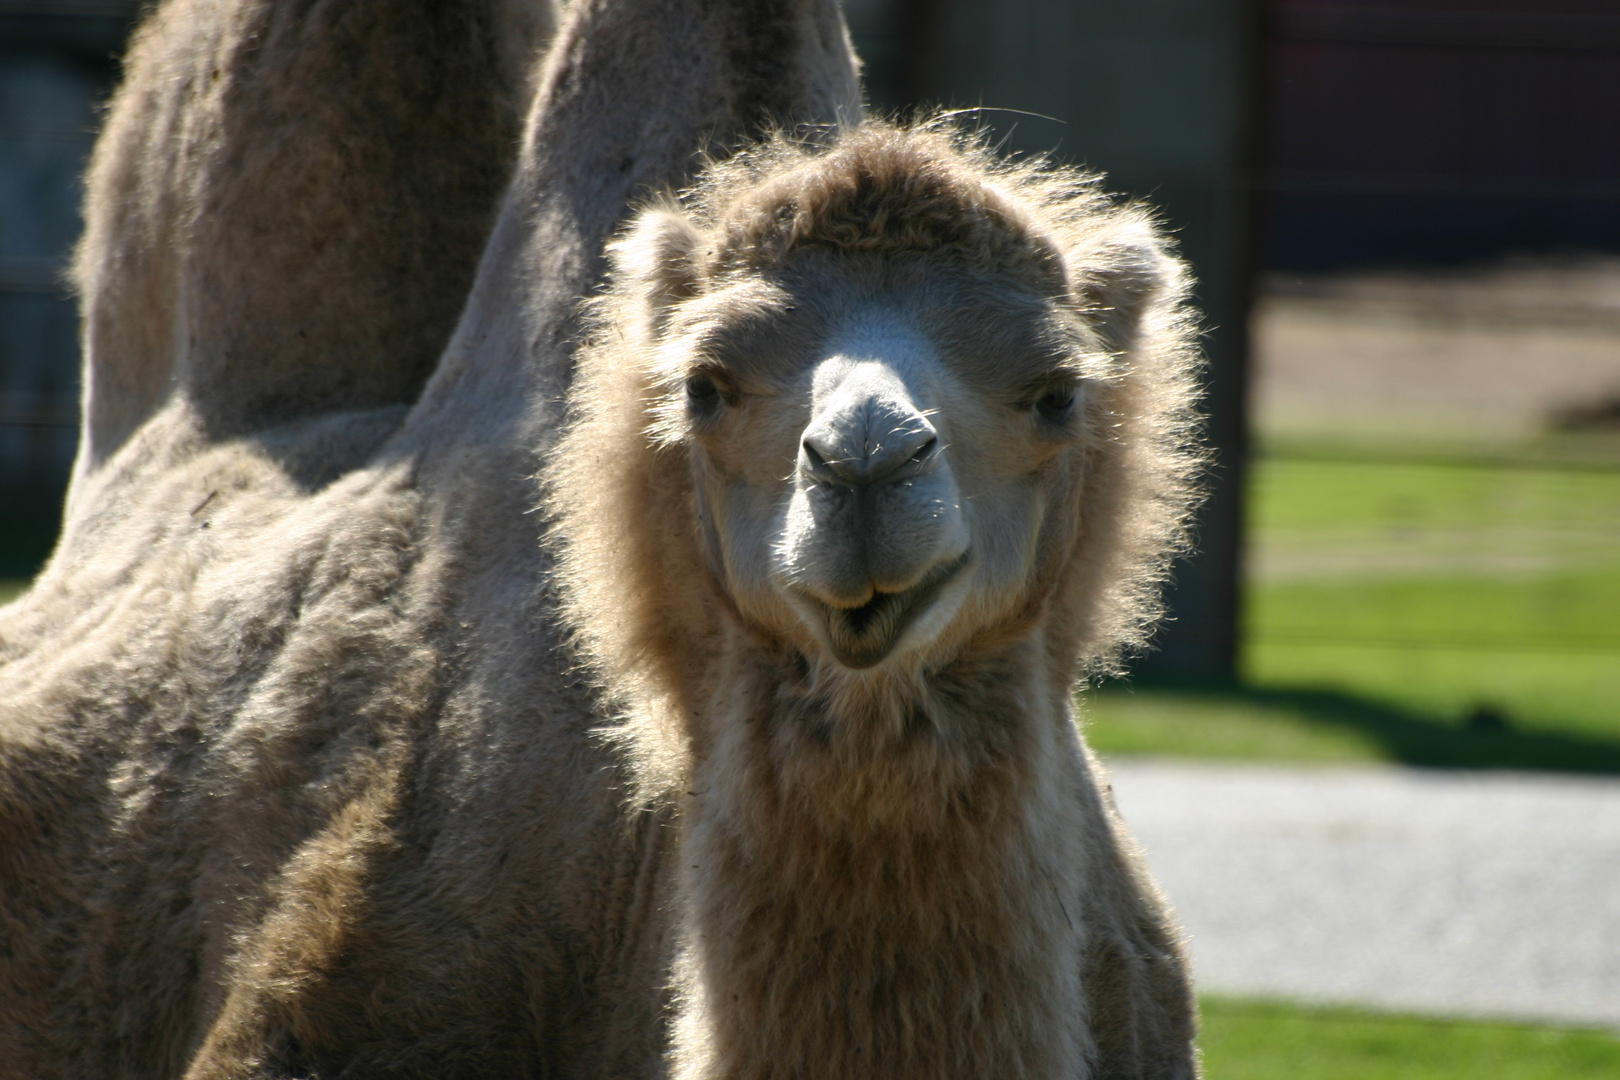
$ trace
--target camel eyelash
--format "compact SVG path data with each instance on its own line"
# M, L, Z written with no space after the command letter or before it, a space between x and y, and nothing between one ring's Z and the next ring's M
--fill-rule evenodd
M1020 407L1035 414L1040 420L1050 425L1066 425L1075 413L1077 404L1084 397L1084 381L1071 372L1060 370L1030 385L1018 399Z
M699 370L687 375L684 382L684 387L688 400L699 403L717 401L721 396L719 385L708 371Z
M701 421L717 418L723 406L736 406L745 395L717 365L710 363L701 363L688 368L681 380L678 393L689 415Z

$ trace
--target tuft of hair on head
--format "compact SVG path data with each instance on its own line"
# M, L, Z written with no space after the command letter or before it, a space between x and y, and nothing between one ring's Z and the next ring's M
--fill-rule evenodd
M830 143L808 143L780 137L712 166L681 199L688 213L712 236L707 274L758 269L780 261L795 249L812 248L884 255L948 252L985 271L1012 273L1061 289L1062 257L1030 215L1018 189L1020 174L1040 170L996 161L980 139L938 121L907 127L869 120ZM1064 174L1069 196L1103 200L1097 177L1072 171Z

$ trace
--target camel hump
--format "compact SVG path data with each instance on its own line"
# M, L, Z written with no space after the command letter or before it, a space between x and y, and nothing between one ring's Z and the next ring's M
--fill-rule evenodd
M516 155L535 55L554 27L552 0L270 0L225 5L208 0L166 0L138 31L89 172L85 232L75 268L83 299L86 390L84 466L100 463L173 394L182 394L209 435L228 437L328 411L377 407L414 401L454 328Z

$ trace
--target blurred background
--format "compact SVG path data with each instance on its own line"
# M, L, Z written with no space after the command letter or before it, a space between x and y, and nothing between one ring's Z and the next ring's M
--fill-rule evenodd
M63 282L67 261L80 230L81 176L97 131L100 107L115 85L121 52L138 6L129 0L0 0L0 524L0 580L26 578L38 568L53 544L77 435L79 369L77 309Z
M944 102L1011 153L1042 154L1105 172L1111 189L1159 206L1196 269L1207 325L1209 430L1218 452L1196 558L1179 567L1162 648L1089 697L1088 738L1128 775L1134 757L1329 767L1376 762L1588 777L1603 792L1620 771L1620 0L845 0L873 105L892 114ZM137 4L123 0L0 0L0 601L21 588L49 553L75 444L78 385L77 314L62 273L79 228L79 179ZM1620 1076L1616 1040L1562 1026L1511 1029L1216 997L1205 1004L1210 1076ZM1546 1014L1620 1029L1620 941L1598 938L1599 987L1615 987L1613 1008ZM1620 885L1620 846L1578 855ZM1620 928L1620 900L1600 913Z

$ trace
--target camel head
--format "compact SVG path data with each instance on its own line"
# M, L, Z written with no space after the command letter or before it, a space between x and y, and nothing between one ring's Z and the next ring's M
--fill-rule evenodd
M713 167L690 193L643 210L612 247L611 288L597 306L595 343L581 354L574 422L552 472L575 618L611 673L640 670L666 686L699 667L718 624L730 622L767 647L790 651L839 680L914 681L967 655L1044 632L1057 616L1056 648L1066 664L1107 662L1156 615L1154 593L1189 507L1190 350L1184 274L1145 212L1113 203L1094 177L1033 164L999 165L969 140L937 125L906 129L870 122L820 147L780 141Z

